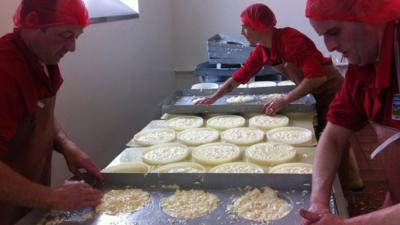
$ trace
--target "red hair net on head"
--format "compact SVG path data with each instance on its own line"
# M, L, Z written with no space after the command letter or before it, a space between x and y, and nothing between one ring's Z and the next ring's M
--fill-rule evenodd
M88 26L90 23L89 15L84 3L82 0L22 0L15 13L13 18L15 26L18 28L39 28L56 26L65 25L80 25L84 27ZM25 20L26 16L32 12L36 12L38 17L38 21L34 24L28 24Z
M243 24L257 31L262 32L268 31L268 30L276 25L276 19L274 15L274 14L270 8L263 4L253 4L248 7L244 10L242 11L241 16L241 20Z
M318 20L339 20L359 22L370 23L374 24L379 23L384 23L400 18L400 0L307 0L306 11L306 16L311 19Z

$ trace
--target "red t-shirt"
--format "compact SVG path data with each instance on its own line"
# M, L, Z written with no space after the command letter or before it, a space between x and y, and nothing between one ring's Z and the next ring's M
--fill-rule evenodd
M232 76L234 80L243 84L246 83L261 70L264 65L269 65L273 66L285 63L292 63L298 66L303 73L303 76L295 80L302 80L304 77L309 79L319 77L326 76L323 70L323 65L329 64L333 63L330 58L324 58L322 54L318 50L313 42L306 36L300 32L292 28L275 28L272 39L272 45L270 50L261 45L257 45L250 55L244 66L234 72Z
M332 123L355 131L363 128L370 120L380 124L400 129L400 121L392 120L392 101L394 93L398 93L397 78L394 69L394 56L393 52L394 32L394 23L392 22L387 27L384 34L383 41L380 51L379 62L362 66L350 65L346 74L345 81L341 90L335 98L330 107L327 119Z
M33 53L25 44L19 34L18 30L15 31L0 38L0 159L6 150L8 144L15 134L20 123L31 114L40 100L55 96L63 81L59 70L58 65L46 66L50 76L46 75L43 65Z

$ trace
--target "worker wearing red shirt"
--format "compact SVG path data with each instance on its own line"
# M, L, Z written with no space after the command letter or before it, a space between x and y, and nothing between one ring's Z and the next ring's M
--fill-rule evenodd
M373 1L361 0L348 0L344 1L330 0L308 0L306 14L317 33L323 37L328 50L341 52L348 59L350 63L342 89L331 104L327 118L328 122L318 144L314 161L311 206L309 211L301 210L301 214L304 218L301 224L314 225L398 225L400 220L400 123L400 60L399 56L400 32L399 20L400 16L400 0L377 0ZM348 219L341 218L329 213L329 195L334 177L347 139L355 132L366 126L370 123L377 135L377 139L381 144L371 155L371 160L382 160L384 167L384 173L388 186L388 191L382 209L363 215Z
M88 12L81 0L23 0L16 12L14 19L16 27L13 33L8 34L0 38L0 184L0 225L9 225L14 224L32 208L48 208L64 210L78 209L85 207L94 206L100 202L102 193L83 182L68 182L57 188L50 188L51 166L51 161L53 149L64 156L71 172L79 176L79 169L84 169L99 179L103 178L92 161L66 135L54 118L54 110L56 95L63 81L57 64L64 55L75 50L75 41L89 23Z
M260 71L264 65L270 65L296 84L296 88L291 91L282 97L266 104L263 111L268 115L274 115L291 102L311 93L316 97L317 103L316 107L319 119L319 133L325 125L325 121L326 114L329 104L342 84L343 78L333 65L330 58L324 58L315 45L309 38L300 32L292 28L275 28L276 20L274 14L266 5L260 4L253 4L247 8L241 13L242 29L242 35L246 37L250 44L255 47L244 66L235 72L213 95L198 102L198 104L212 104L218 99L231 91L239 85L246 83Z

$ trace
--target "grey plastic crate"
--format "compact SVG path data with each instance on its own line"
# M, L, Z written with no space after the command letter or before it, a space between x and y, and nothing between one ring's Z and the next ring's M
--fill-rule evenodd
M207 61L196 66L195 72L200 82L214 82L221 83L223 82L232 76L232 73L240 68L240 64L232 65L227 64L221 65L223 67L218 70L216 64L211 64ZM267 80L276 81L282 81L282 75L274 70L271 66L264 66L262 70L258 73L256 75L251 81Z
M238 35L237 36L233 35L217 34L210 38L209 38L207 42L208 58L209 63L214 64L244 64L253 49L254 48L249 46L249 42L243 37Z

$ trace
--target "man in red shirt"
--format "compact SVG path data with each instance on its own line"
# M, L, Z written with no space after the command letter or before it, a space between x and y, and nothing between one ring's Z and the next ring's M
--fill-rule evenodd
M213 95L198 102L198 104L211 104L234 89L240 84L246 83L260 71L264 65L270 65L296 84L297 87L281 98L275 100L265 105L264 110L267 115L274 115L291 102L311 93L316 97L317 103L316 107L319 119L320 132L325 124L325 119L328 106L343 82L343 78L333 65L330 58L324 58L315 45L309 38L300 32L292 28L275 28L276 20L274 14L266 5L260 4L253 4L247 8L241 13L242 29L242 35L246 37L250 44L255 47L244 66L235 72Z
M16 27L14 32L1 37L0 42L0 188L0 225L10 225L15 223L28 212L30 208L48 208L64 210L70 210L97 205L101 201L102 193L83 182L67 182L59 188L50 188L51 166L51 161L53 149L64 156L71 172L77 176L81 175L79 170L84 169L98 179L103 178L96 166L80 148L69 139L54 118L54 107L57 92L63 81L57 64L64 55L75 50L75 41L89 23L88 13L82 1L78 0L23 0L16 12L14 19Z
M311 206L308 212L302 209L303 225L357 225L361 224L376 225L398 225L400 220L400 143L399 139L400 135L400 64L399 55L400 33L399 21L400 17L400 1L396 0L348 0L344 1L330 0L308 0L306 14L317 33L323 37L328 50L341 52L350 62L344 83L341 90L331 104L327 118L328 123L319 141L314 161ZM330 214L328 206L332 184L346 141L354 133L368 124L373 127L381 144L371 155L372 160L382 160L384 167L384 173L388 186L388 191L382 209L363 215L348 219L341 218Z

